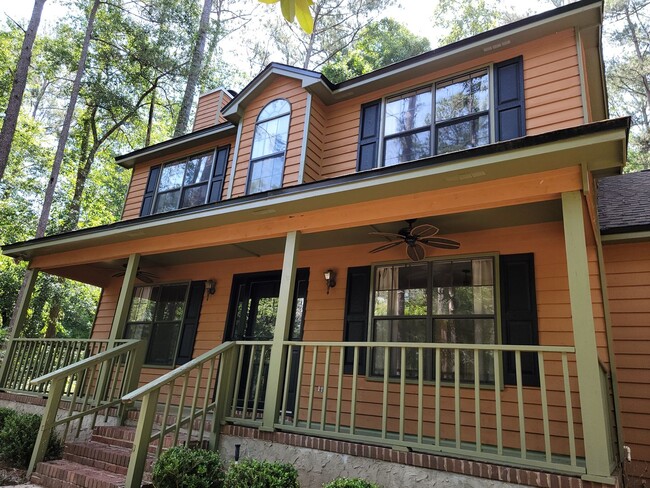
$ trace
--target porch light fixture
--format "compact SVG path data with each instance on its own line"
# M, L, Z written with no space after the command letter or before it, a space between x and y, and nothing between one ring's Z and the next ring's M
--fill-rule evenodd
M207 295L206 299L210 299L209 298L210 295L214 295L216 292L216 280L212 279L210 279L206 281L206 289Z
M336 286L336 273L333 269L328 269L328 270L324 272L324 276L326 284L327 294L329 294L329 293L330 288L332 288Z

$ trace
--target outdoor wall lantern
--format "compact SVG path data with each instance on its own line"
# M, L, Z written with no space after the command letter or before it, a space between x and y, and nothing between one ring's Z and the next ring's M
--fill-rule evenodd
M214 295L216 292L216 280L214 279L210 279L206 281L206 289L207 295L206 299L208 299L210 295Z
M326 284L327 294L329 294L329 293L330 288L332 288L336 286L336 273L333 269L328 269L328 270L324 272L324 276Z

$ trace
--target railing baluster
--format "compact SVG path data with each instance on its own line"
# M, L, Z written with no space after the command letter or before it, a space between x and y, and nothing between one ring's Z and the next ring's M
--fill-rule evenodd
M192 401L189 418L189 422L187 438L188 447L191 441L194 424L194 418L196 410L198 399L199 391L201 388L201 384L203 372L203 366L196 368L198 369L197 374L194 385L194 389ZM200 448L201 439L198 439Z
M400 351L400 395L400 408L399 431L399 440L402 441L404 440L404 435L405 431L404 424L405 408L406 366L406 348L401 346Z
M213 357L210 362L209 370L206 385L204 389L204 395L203 410L202 419L200 424L199 437L199 441L202 442L204 434L205 424L207 420L207 416L210 396L210 392L212 391L212 383L214 375L216 368L216 357ZM214 423L218 421L217 419L213 419Z
M388 403L388 394L390 358L390 348L384 345L384 365L383 384L382 407L382 439L386 439L387 429Z
M474 348L474 385L475 407L475 435L476 451L480 453L482 449L481 442L481 418L480 395L480 379L479 356L479 350Z
M244 386L245 387L244 396L244 401L242 411L242 419L245 419L247 417L248 407L248 403L252 378L255 351L257 346L253 345L250 348L250 352L248 366L246 382Z
M183 384L180 397L175 420L175 426L172 446L176 446L178 443L179 436L182 418L182 414L184 407L185 401L189 380L190 372L188 371L184 376L183 380ZM161 438L161 442L165 439Z
M435 347L435 352L435 418L434 422L435 442L435 446L438 447L440 446L440 420L441 418L440 407L441 401L440 403L441 363L441 351L439 347Z
M321 405L321 415L320 430L323 431L325 430L326 416L327 412L328 390L329 377L331 356L331 346L326 346L326 358L324 375L323 392L323 397Z
M335 432L340 432L341 411L342 397L343 374L344 368L344 347L340 347L339 350L338 376L337 391L336 418L335 423Z
M350 422L350 434L355 435L356 417L357 389L358 373L359 346L354 346L353 363L353 369L351 397Z
M421 444L423 443L423 397L424 375L424 351L422 347L419 347L418 350L418 429L417 427L418 435L418 443Z
M461 444L461 434L460 401L460 351L457 347L454 351L454 406L455 428L455 440L456 448L460 450Z
M307 429L311 429L313 403L315 384L315 380L317 364L318 346L314 346L313 350L311 376L309 396L308 404L308 408Z
M525 420L524 413L523 388L521 365L521 351L517 350L515 353L516 375L517 394L518 414L520 437L521 459L527 459L526 438Z
M239 350L238 359L238 363L235 381L235 386L233 392L233 396L231 404L231 417L235 417L241 380L242 372L243 369L244 353L245 350L243 345L238 345ZM244 414L242 412L242 418L244 418Z
M162 452L166 428L167 428L167 421L169 414L175 383L175 379L167 383L167 397L164 408L163 413L161 420L160 434L158 440L158 444L156 448L156 458L158 458Z
M283 390L282 402L280 419L280 423L283 424L285 423L286 412L287 406L288 396L290 385L290 376L292 363L293 351L293 346L287 346L287 358L285 376Z
M572 406L571 389L569 375L568 359L566 353L562 353L563 378L564 382L566 412L567 416L567 429L569 440L570 461L572 466L577 466L576 451L574 427Z
M260 390L261 388L261 383L263 375L263 369L265 361L266 345L262 345L261 349L259 365L258 366L255 389L253 405L252 416L251 415L252 420L256 420L257 418L258 403Z
M299 362L297 378L296 396L293 414L293 423L294 427L297 426L299 414L300 399L302 386L302 380L304 360L305 350L305 346L301 345L300 347Z
M95 375L97 371L97 364L94 364L89 378L85 375L86 371L84 373L82 388L82 394L85 386L85 393L84 398L81 409L82 411L85 410L91 395L91 385L94 384L95 379ZM78 438L81 428L83 419L80 418L76 429L75 438Z
M503 433L502 426L501 403L501 381L502 377L501 368L501 353L495 351L493 358L494 367L495 397L495 410L496 424L497 446L497 453L500 457L503 453Z
M551 452L550 433L548 411L547 391L545 373L544 354L541 350L538 354L538 364L540 383L540 391L542 408L545 449L546 460L549 464L552 460Z

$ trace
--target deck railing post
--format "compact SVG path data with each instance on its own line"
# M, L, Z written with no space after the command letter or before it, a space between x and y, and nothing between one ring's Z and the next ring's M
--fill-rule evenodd
M262 430L272 431L281 405L283 381L285 375L286 355L284 344L288 339L291 327L292 309L296 272L296 264L301 234L295 230L287 234L285 248L278 304L278 309L270 358L268 371L266 393L264 404L263 422Z
M600 374L591 292L582 197L581 192L575 191L562 194L563 218L570 300L575 348L575 352L582 420L584 428L584 442L587 474L583 476L584 480L612 483L611 472L614 448L608 440L609 413L604 406L603 398L609 393L603 390Z
M147 341L141 339L136 348L131 353L130 364L125 365L130 369L124 378L125 385L124 383L122 390L122 395L135 390L139 385L141 371L144 363L147 347ZM123 402L118 409L118 417L120 418L120 422L123 423L126 419L126 415L127 409Z
M125 487L140 487L141 485L144 472L156 411L159 393L160 389L154 389L143 397L138 421L134 438L132 450L125 482ZM164 439L162 432L158 442L163 443Z
M222 422L226 415L230 410L230 403L233 397L235 378L235 374L237 370L239 351L239 347L233 347L221 354L215 394L215 408L213 416L212 429L210 434L209 445L211 449L217 450L221 430Z
M59 378L52 381L50 387L49 394L37 436L34 449L27 472L27 478L29 478L36 467L36 465L44 459L47 449L56 417L59 405L64 389L66 378Z
M13 340L18 337L23 328L33 290L38 276L38 269L31 270L27 269L26 279L24 291L18 298L18 302L15 309L10 325L12 325L10 333L7 339L8 346L6 350L4 359L0 367L0 388L5 388L6 377L11 369L7 366L11 361L14 350Z

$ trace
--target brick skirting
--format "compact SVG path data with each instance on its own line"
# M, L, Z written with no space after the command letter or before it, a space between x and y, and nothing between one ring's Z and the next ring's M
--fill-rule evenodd
M385 447L333 440L311 436L277 431L273 432L264 432L255 428L232 425L228 424L222 427L221 434L237 437L258 439L264 441L361 457L470 476L543 488L612 488L612 485L584 481L578 477L532 470L489 463L481 461L473 461L431 454L400 451Z

